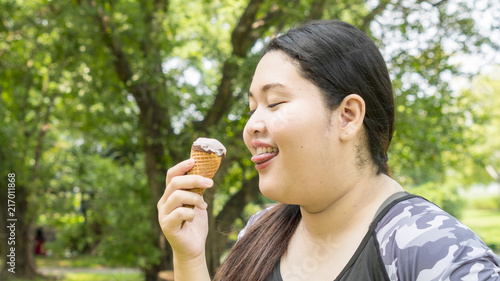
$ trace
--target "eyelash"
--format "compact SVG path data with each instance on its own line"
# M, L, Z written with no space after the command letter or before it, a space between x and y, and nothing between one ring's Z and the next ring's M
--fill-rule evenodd
M277 102L279 103L274 103L267 106L269 109L270 107L270 109L275 107L285 102ZM254 112L255 113L256 110L251 110L246 113L251 116Z
M276 103L268 105L268 108L273 108L283 103L284 102L279 102L277 103Z

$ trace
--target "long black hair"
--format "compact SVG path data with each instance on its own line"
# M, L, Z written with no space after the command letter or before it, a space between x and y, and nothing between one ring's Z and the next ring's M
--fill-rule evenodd
M377 168L377 174L382 173L389 174L386 155L394 132L394 101L391 83L386 65L380 52L371 39L358 29L351 25L340 21L315 21L309 22L274 39L269 43L263 54L274 51L283 52L295 62L300 74L322 90L325 106L332 110L339 106L343 99L350 94L357 94L364 99L366 107L364 123L370 155ZM300 207L296 205L279 204L266 213L248 229L246 233L234 246L216 274L215 280L234 281L247 280L264 281L285 252L289 242L301 218Z

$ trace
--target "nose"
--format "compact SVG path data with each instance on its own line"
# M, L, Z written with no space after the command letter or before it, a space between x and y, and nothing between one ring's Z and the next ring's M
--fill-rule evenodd
M263 133L266 131L266 125L264 119L263 112L260 110L256 110L251 116L247 122L245 126L245 133L251 136L256 134Z

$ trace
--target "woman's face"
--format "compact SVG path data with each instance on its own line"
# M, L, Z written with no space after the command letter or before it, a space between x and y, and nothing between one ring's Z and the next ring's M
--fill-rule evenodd
M249 107L252 114L245 127L244 134L244 142L253 155L252 159L259 174L259 186L262 193L269 198L283 203L304 205L321 203L335 187L329 184L332 178L342 174L342 163L347 160L342 143L339 139L337 126L339 118L336 110L332 111L325 108L319 88L301 76L290 59L283 52L273 51L265 55L257 66L250 89L249 98Z

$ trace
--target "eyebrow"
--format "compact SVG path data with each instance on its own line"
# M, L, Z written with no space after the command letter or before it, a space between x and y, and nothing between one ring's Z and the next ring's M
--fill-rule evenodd
M270 83L265 85L261 87L261 92L266 92L274 88L287 88L286 86L280 83L276 82L277 83ZM253 97L253 95L249 90L248 95L248 97Z

